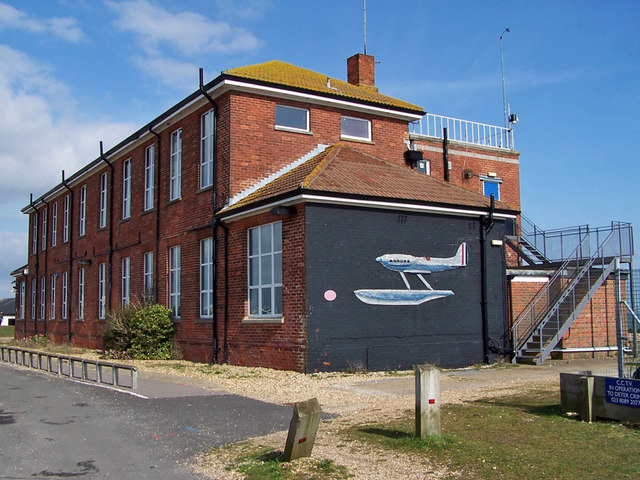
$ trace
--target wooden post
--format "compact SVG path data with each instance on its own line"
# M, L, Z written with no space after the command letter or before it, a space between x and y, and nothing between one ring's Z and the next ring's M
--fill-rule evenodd
M593 400L594 378L593 376L581 376L579 380L579 387L580 397L579 412L581 420L592 424L593 416Z
M306 401L299 402L294 405L294 410L292 419L290 425L282 460L286 462L302 457L306 457L310 456L315 440L317 429L320 423L321 409L318 399L314 398Z
M440 398L440 376L439 371L434 365L417 365L415 368L415 397L416 401L415 414L415 433L417 437L424 437L428 435L441 435Z

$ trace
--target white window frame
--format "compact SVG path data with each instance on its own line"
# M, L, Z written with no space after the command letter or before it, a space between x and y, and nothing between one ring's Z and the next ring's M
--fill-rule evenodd
M143 256L143 285L144 297L148 303L152 302L154 292L153 273L154 260L152 251L148 252L145 252Z
M19 317L21 320L25 320L25 306L26 286L26 282L21 280L20 284L19 311Z
M38 236L38 230L39 216L37 212L34 212L33 216L32 227L32 254L36 254L37 252Z
M36 304L37 298L36 300L37 292L37 279L33 277L32 281L31 290L31 320L34 321L36 320Z
M52 222L51 229L52 227L51 243L51 247L55 247L57 244L57 202L54 202L52 206Z
M105 319L106 309L106 263L99 263L98 276L98 319Z
M145 177L144 210L148 211L154 208L155 182L155 145L151 145L145 149Z
M275 129L280 130L296 132L305 133L309 133L310 129L309 110L307 109L289 106L287 105L276 105L275 124ZM292 111L303 112L305 113L304 126L287 125L283 123L278 123L278 111L285 111L287 110ZM282 122L282 118L280 121Z
M171 134L171 148L170 171L170 201L176 200L181 198L182 164L181 160L182 154L182 129L178 129Z
M258 318L282 318L283 314L282 309L283 304L282 287L282 222L275 222L248 229L247 233L248 279L247 277L249 317ZM262 237L266 232L269 236L269 244L263 244ZM265 293L269 295L267 302L264 297ZM257 238L257 244L253 243Z
M213 185L213 159L215 124L214 110L212 109L201 116L201 131L200 154L200 189L204 189Z
M213 279L213 242L212 237L200 240L200 318L213 318L213 296L214 292Z
M80 321L84 320L84 310L85 304L84 300L85 290L85 269L81 267L78 271L78 320Z
M127 306L130 302L130 257L124 257L121 262L121 302L122 306Z
M70 201L71 199L69 194L64 197L63 208L63 243L68 242L69 238L69 228L70 206Z
M122 209L122 219L127 219L131 217L131 166L131 159L128 159L123 162L123 186Z
M40 313L39 317L40 321L45 319L46 311L46 280L47 280L45 276L41 276L40 287Z
M47 227L48 209L45 207L42 212L42 230L41 237L42 235L41 242L41 250L46 250L47 246Z
M87 190L86 185L83 185L80 190L80 198L79 221L79 231L78 235L81 237L86 235L86 200Z
M181 314L181 245L170 247L169 252L169 307L171 310L174 318L180 318Z
M483 195L490 197L486 192L485 187L487 184L492 184L497 185L497 189L498 193L494 198L499 201L501 198L501 186L503 179L498 177L494 177L482 175L479 175L481 182L482 180Z
M372 129L371 120L367 119L342 115L341 118L341 138L347 140L368 141L372 141ZM351 121L362 122L367 124L367 135L363 137L364 136L351 135L347 133L344 133L345 128L344 121Z
M50 284L50 319L53 320L56 318L56 274L52 274Z
M62 272L62 304L61 319L67 319L68 317L68 272Z
M105 228L107 224L107 217L108 185L108 174L109 173L105 172L101 175L100 186L99 211L99 228Z

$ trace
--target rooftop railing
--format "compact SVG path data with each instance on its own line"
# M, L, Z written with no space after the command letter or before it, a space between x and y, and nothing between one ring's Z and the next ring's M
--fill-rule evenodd
M514 141L513 129L454 118L427 113L421 120L410 123L409 129L410 133L435 138L444 139L444 128L447 128L447 138L452 141L456 141L465 143L509 150L515 150Z

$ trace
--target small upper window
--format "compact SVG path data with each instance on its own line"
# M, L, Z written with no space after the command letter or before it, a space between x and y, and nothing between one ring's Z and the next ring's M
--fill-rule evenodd
M309 131L309 110L281 105L276 105L276 128L281 128L297 130L307 132Z
M502 183L502 179L494 177L488 177L480 176L483 184L483 195L490 197L492 194L496 200L500 200L500 184Z
M341 116L341 135L343 138L360 140L371 141L371 124L370 120L345 116Z

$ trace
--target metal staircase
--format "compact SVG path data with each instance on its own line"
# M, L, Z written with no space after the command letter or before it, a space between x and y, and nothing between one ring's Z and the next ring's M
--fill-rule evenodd
M594 294L603 284L616 267L621 259L627 259L633 254L632 225L613 221L610 228L593 230L586 227L578 227L564 231L564 239L577 235L578 243L574 250L566 256L549 281L538 293L513 323L512 330L512 337L514 348L513 363L530 363L541 364L548 357ZM529 266L537 266L543 268L558 264L557 259L548 257L541 251L546 251L546 244L542 250L533 242L527 240L524 248L519 246L525 242L520 241L516 244L524 254L519 253L519 260L526 260ZM566 245L561 245L556 251L562 252Z

